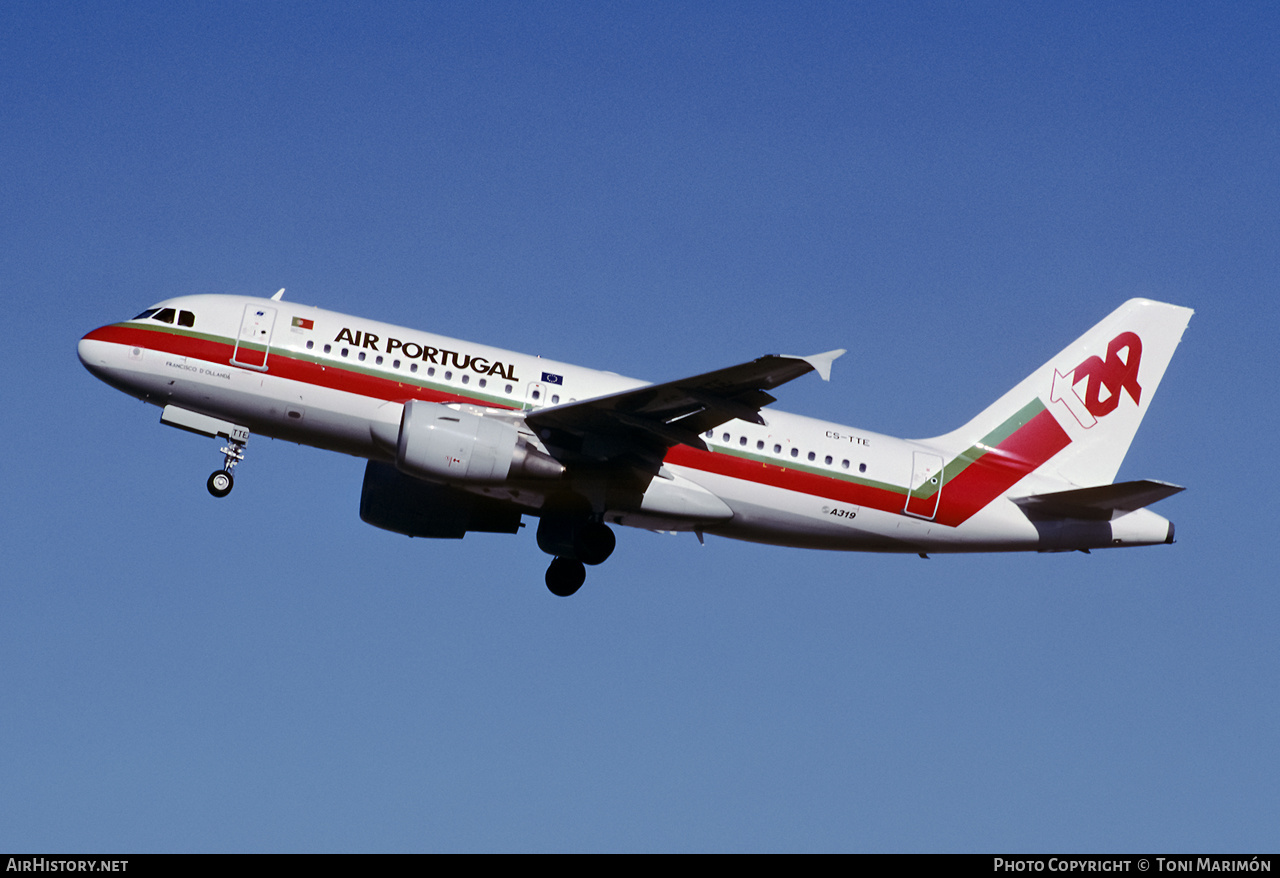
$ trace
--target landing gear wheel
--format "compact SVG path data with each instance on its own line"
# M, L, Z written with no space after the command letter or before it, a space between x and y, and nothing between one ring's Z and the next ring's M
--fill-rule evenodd
M551 563L547 570L545 579L548 589L558 597L567 597L573 595L581 587L585 580L586 571L582 562L575 559L557 557Z
M589 522L583 524L577 531L574 542L575 554L586 565L599 565L609 558L616 546L616 537L609 527L600 522Z
M232 475L224 470L219 470L212 473L207 482L208 491L215 497L220 498L227 496L232 490L234 482Z

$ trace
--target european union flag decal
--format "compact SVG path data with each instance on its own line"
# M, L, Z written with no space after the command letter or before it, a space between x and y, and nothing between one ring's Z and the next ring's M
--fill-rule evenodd
M563 381L563 377L561 375L544 372L542 374L542 381L549 384L562 385Z

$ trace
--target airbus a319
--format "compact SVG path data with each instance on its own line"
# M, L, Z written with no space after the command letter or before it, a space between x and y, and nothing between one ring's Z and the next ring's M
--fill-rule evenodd
M284 301L281 291L270 299L197 294L160 301L135 317L91 331L78 344L79 359L92 374L123 392L162 408L161 423L225 440L223 465L208 478L209 493L225 498L253 433L367 458L359 515L374 526L415 537L461 538L468 532L517 533L526 515L537 520L537 545L553 558L544 579L554 595L570 596L585 582L585 566L603 563L615 549L615 525L817 549L911 553L1081 550L1173 543L1173 524L1146 507L1183 489L1155 479L1112 483L1193 312L1188 308L1142 299L1129 300L962 427L932 438L911 441L774 410L772 390L812 371L827 381L840 349L807 356L771 355L687 378L657 384Z

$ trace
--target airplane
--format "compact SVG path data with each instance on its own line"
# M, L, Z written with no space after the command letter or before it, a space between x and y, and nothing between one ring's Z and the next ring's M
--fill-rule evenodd
M206 482L213 497L228 496L251 433L367 458L359 514L368 524L412 537L459 539L469 532L518 533L525 515L538 519L537 545L553 557L544 580L553 595L571 596L616 547L615 526L715 536L790 547L913 554L1022 551L1053 552L1174 543L1174 524L1146 507L1184 488L1150 479L1112 483L1193 311L1141 298L1125 303L962 427L932 438L912 441L770 409L773 389L813 371L826 381L842 349L806 356L772 355L678 380L657 384L285 301L282 290L269 299L231 295L188 295L161 301L132 318L90 331L78 344L78 356L88 371L114 388L162 408L161 423L224 441L224 463Z

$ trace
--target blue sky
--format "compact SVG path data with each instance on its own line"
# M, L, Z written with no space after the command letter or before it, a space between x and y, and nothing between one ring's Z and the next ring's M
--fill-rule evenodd
M1 289L10 312L0 636L0 849L41 851L842 850L861 851L1275 851L1280 823L1280 669L1274 528L1276 324L1280 229L1280 17L1269 4L580 4L16 4L0 5ZM615 554L570 601L548 595L532 531L436 543L379 532L358 520L361 461L256 438L227 501L204 492L218 443L160 426L157 412L96 382L74 357L79 336L171 295L209 291L267 295L284 286L290 299L660 381L776 352L849 348L828 385L810 377L783 388L777 407L895 435L930 436L960 425L1125 299L1145 295L1197 310L1120 475L1188 485L1156 509L1179 525L1176 546L1085 554L914 558L807 552L623 530Z

